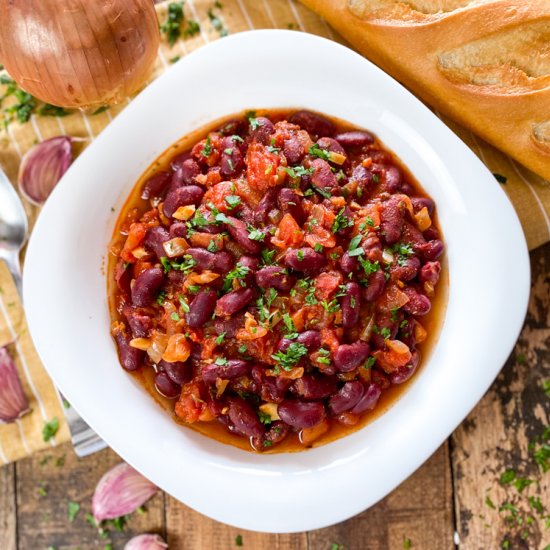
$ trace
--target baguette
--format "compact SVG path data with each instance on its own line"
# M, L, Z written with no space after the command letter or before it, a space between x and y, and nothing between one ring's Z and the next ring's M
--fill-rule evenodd
M401 82L430 105L463 125L543 177L550 180L550 0L301 0L304 4L322 16L359 51Z

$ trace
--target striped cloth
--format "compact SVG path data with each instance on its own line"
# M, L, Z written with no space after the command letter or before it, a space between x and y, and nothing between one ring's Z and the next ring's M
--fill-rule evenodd
M0 347L7 344L18 365L25 390L31 402L32 412L16 423L0 426L0 461L11 461L44 447L68 440L69 436L57 395L38 359L29 337L19 302L7 270L0 263ZM212 0L187 0L185 4L185 17L200 22L200 32L195 36L177 41L171 48L165 41L161 45L152 78L162 73L177 57L181 57L207 43L220 38L223 28L232 34L250 29L273 28L290 29L312 33L346 44L322 19L294 0L222 0L222 9ZM445 118L447 124L463 139L490 169L506 178L503 187L516 208L522 222L529 246L532 249L550 240L550 187L548 183L470 133ZM84 149L126 105L122 104L95 115L76 112L64 117L46 117L33 115L27 124L10 123L6 131L0 131L0 164L12 181L16 181L17 173L22 155L36 142L61 134L84 138L74 147ZM43 442L42 431L43 423L57 416L62 423L56 437L47 442ZM25 203L31 229L38 213L37 208ZM156 5L160 22L166 19L167 2ZM0 96L4 93L0 84Z

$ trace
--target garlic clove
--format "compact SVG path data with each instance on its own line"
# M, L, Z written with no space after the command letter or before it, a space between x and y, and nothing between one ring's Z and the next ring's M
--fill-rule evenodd
M133 468L125 463L121 463L108 471L100 480L95 490L92 501L92 511L97 524L104 520L113 519L132 513L158 492L158 488Z
M29 404L21 384L15 363L6 348L0 348L0 422L10 422L20 418L29 411Z
M36 205L42 205L46 200L55 186L69 167L73 160L72 147L73 138L66 136L58 136L46 140L37 144L24 155L21 163L18 177L19 189L26 199Z
M135 537L128 541L124 547L124 550L163 550L169 547L160 536L155 534L143 534Z

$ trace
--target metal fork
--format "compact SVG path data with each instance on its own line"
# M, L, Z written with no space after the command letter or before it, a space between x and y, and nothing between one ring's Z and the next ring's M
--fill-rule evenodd
M28 237L28 222L26 214L20 199L8 178L0 167L0 260L4 261L12 275L22 301L22 278L19 254ZM86 423L71 406L67 406L67 402L58 390L59 397L70 429L72 443L77 456L83 457L98 451L106 447L105 443Z

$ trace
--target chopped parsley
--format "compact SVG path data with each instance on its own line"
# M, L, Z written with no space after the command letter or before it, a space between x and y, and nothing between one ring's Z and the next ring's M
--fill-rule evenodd
M274 257L276 253L276 250L274 250L262 249L261 253L262 257L262 261L264 265L272 265L274 262Z
M367 370L373 367L376 362L376 358L372 356L369 356L367 360L363 366L363 368Z
M243 538L240 534L235 537L235 545L241 547L243 546Z
M228 364L228 360L224 357L218 357L215 361L214 363L219 366L224 366Z
M42 116L52 116L63 117L71 114L69 111L61 107L45 103L38 111L38 114Z
M324 301L320 302L325 311L330 314L335 313L340 309L340 307L337 300L335 299L334 299L329 302L326 301L328 300L322 300Z
M261 411L258 411L258 416L261 423L267 426L268 426L272 423L272 419L270 415Z
M177 270L181 271L185 274L189 274L197 263L192 256L188 255L183 255L183 261L179 262L170 260L166 257L161 257L161 263L164 269L164 272L167 273L171 270Z
M182 309L185 313L189 313L190 311L190 309L186 299L183 295L179 294L178 297L179 302L182 308Z
M373 174L372 177L372 181L376 183L380 182L379 181L379 176L377 174Z
M331 364L330 355L330 351L323 348L320 348L317 353L318 353L318 356L316 360L318 363L326 365L330 365Z
M69 500L68 505L68 518L70 522L74 521L77 515L80 510L80 505L77 503Z
M348 251L348 255L352 257L364 255L364 249L360 245L363 238L363 234L358 234L350 240Z
M296 256L298 261L303 261L304 259L304 252L302 250L298 250Z
M230 209L234 209L235 208L241 204L241 199L239 196L235 195L229 195L225 197L225 201Z
M171 319L177 322L180 321L180 318L177 312L172 312L171 317Z
M302 344L293 341L285 352L280 351L275 354L271 356L277 362L278 366L280 366L286 371L290 371L298 364L302 357L308 354L308 349Z
M322 245L320 243L316 243L314 246L314 251L320 253L322 253L324 249Z
M338 213L335 218L331 228L332 233L336 233L343 229L345 229L354 225L353 219L346 216L345 213L345 208L342 208Z
M156 302L161 306L163 306L166 296L166 295L165 291L161 291L158 296Z
M248 234L248 238L255 241L263 241L265 238L265 233L264 233L258 229L251 225L247 225Z
M332 195L329 190L317 187L313 185L312 184L312 189L318 193L323 197L327 199L329 199L333 196Z
M50 439L54 437L58 431L60 426L58 417L54 417L51 421L45 423L42 431L43 441L46 442L50 441Z
M285 326L286 334L285 332L285 337L289 339L293 339L297 337L298 335L295 325L292 319L288 313L284 313L282 319Z
M192 294L196 294L200 291L201 287L198 285L189 285L187 288L188 292Z
M284 171L293 179L295 179L312 174L314 170L311 168L307 169L300 165L301 166L291 167L284 167Z
M201 154L205 157L209 157L213 151L211 143L211 139L210 135L209 135L206 140L204 145L201 151Z
M322 148L316 143L315 143L309 148L308 153L311 155L322 159L327 161L330 160L330 151L328 151Z
M224 283L222 288L223 292L228 292L232 288L232 284L234 280L242 281L248 274L250 270L247 266L237 263L234 269L227 274L224 279ZM241 281L241 286L245 286L242 283Z
M385 339L389 339L391 335L391 330L387 327L383 327L380 331L380 335Z
M281 149L273 146L271 145L270 145L266 147L267 151L271 153L275 154L279 153Z
M218 251L217 245L216 244L214 240L213 240L211 241L210 241L207 247L207 251L214 253Z
M214 29L218 32L220 37L224 37L229 34L227 30L224 26L223 22L213 11L213 9L209 9L207 13L209 19Z
M509 484L514 480L516 476L516 472L512 469L508 469L500 476L499 481L501 485L505 485Z
M215 343L217 345L221 345L224 341L226 334L226 332L223 332L216 338Z
M375 272L379 270L380 266L378 261L374 262L371 262L370 260L359 257L359 262L361 265L366 275L368 276Z
M181 35L181 25L184 19L183 5L184 1L172 2L168 4L167 19L160 27L160 31L166 35L166 38L170 46L173 46Z

